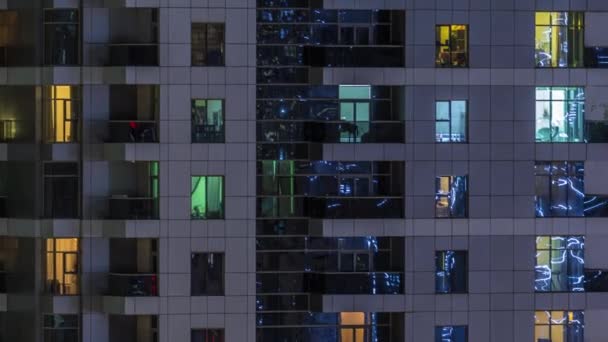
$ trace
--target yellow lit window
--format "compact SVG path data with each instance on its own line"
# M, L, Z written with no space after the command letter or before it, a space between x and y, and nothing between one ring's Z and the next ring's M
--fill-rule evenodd
M341 326L340 333L342 342L365 342L365 314L362 312L341 312L340 315Z
M76 141L76 130L77 132L76 117L77 103L75 100L74 87L66 85L49 86L49 100L45 124L45 141L49 143L63 143Z
M47 289L49 293L61 295L74 295L79 293L78 278L79 263L78 256L78 247L79 239L75 238L60 238L58 239L46 239L46 277L45 277Z

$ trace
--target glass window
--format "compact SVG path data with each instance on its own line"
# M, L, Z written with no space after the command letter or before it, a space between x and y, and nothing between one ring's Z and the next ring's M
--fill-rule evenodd
M537 67L582 67L584 63L583 57L584 47L584 13L580 12L537 12L535 15L535 58Z
M191 257L191 296L222 296L224 293L224 254L220 253L193 253Z
M78 315L56 314L45 314L43 317L44 342L77 342L79 334L79 322Z
M225 57L224 54L225 28L225 24L221 23L192 23L191 30L191 62L192 66L223 66Z
M584 190L584 162L574 162L562 161L560 162L537 162L535 165L535 207L536 217L579 217L584 216L585 197Z
M192 143L222 143L225 141L224 126L224 113L223 109L224 105L224 101L220 99L194 99L191 104L192 118Z
M467 251L437 251L435 256L436 266L436 272L435 281L436 293L466 293L468 288L467 286L468 270Z
M50 162L44 164L44 217L49 218L77 218L79 215L79 172L77 163L63 162Z
M535 342L549 342L553 341L568 342L584 342L584 311L535 311Z
M224 329L193 329L191 332L191 342L224 342Z
M74 9L44 9L45 65L75 65L79 64L79 19L78 10Z
M78 238L62 238L58 239L46 239L45 250L46 248L46 267L45 265L46 274L45 278L47 293L58 295L74 295L79 294L79 265L78 246L79 242Z
M435 329L435 342L467 342L467 326L436 326Z
M436 25L436 67L468 67L468 25Z
M584 105L585 101L584 88L580 87L536 87L536 106L535 133L537 142L584 142Z
M191 192L191 218L196 219L224 219L224 176L193 176L191 180L192 185Z
M457 100L455 101L436 101L436 142L467 142L467 102L462 100Z
M69 143L77 141L78 126L77 122L80 109L80 104L79 89L75 86L61 85L45 86L44 117L44 141L47 143Z
M340 122L339 126L340 134L340 142L366 142L370 127L371 86L365 85L339 85L340 111Z
M585 238L582 236L537 236L536 241L535 290L540 292L561 291L567 292L584 291L584 248Z
M464 218L468 216L468 176L440 176L436 178L435 214L439 218Z

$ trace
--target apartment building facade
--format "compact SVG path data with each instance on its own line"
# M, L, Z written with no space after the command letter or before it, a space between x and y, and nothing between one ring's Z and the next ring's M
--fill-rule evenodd
M339 342L495 342L528 341L607 342L608 295L608 103L608 3L602 0L80 0L0 0L0 341L47 342Z

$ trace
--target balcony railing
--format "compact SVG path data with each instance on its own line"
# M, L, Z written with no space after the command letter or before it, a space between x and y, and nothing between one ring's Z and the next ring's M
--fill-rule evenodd
M109 62L110 66L158 66L158 44L154 43L111 43L109 46Z
M276 197L258 197L258 216L266 218L279 217L306 217L332 219L381 218L403 218L404 205L403 198L399 196L350 197L343 196L325 197L306 197L286 196Z
M158 142L157 133L157 122L152 120L110 120L108 123L108 130L106 138L106 142L117 143L153 143Z
M344 121L275 121L261 122L258 126L258 141L275 142L283 142L288 143L292 142L345 143L400 143L404 141L404 125L402 121L368 121L364 122Z
M137 273L133 274L115 273L109 273L108 278L108 294L112 296L158 296L158 278L157 274L145 274Z
M158 199L150 197L132 197L116 195L109 198L110 214L110 219L137 220L143 220L158 219Z

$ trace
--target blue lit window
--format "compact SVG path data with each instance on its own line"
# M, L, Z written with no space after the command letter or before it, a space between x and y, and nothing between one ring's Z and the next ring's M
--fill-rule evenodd
M559 162L537 162L535 166L535 205L536 217L579 217L584 216L585 199L584 188L584 162L575 162L561 161Z
M435 259L436 263L435 285L436 289L436 293L467 293L467 280L468 274L467 255L467 251L437 251Z
M537 236L536 241L535 290L540 292L561 291L571 292L578 291L584 291L584 236Z
M536 87L536 107L535 132L536 142L566 142L571 143L584 141L584 105L585 101L584 88L580 87Z
M436 129L436 142L446 143L463 142L467 142L467 102L462 100L456 101L436 101L436 121L435 125Z
M467 176L440 176L436 178L436 192L435 201L436 217L441 218L464 218L468 216L467 204L468 200L468 181Z
M584 342L584 311L535 311L535 342L549 342L553 341L572 342Z
M467 342L467 326L437 326L435 329L435 342Z

